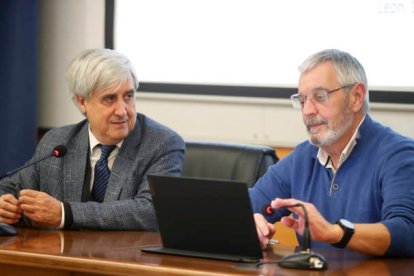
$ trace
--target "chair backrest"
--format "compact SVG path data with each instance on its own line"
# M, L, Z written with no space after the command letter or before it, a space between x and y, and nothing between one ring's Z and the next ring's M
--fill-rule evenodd
M249 187L252 187L260 177L264 174L268 167L274 164L279 160L274 149L268 146L234 143L211 141L186 141L186 148L187 146L184 162L182 176L193 177L213 178L218 179L233 180L247 183Z

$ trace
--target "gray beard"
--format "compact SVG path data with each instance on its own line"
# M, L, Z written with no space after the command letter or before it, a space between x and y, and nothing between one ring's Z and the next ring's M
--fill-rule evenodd
M338 141L351 126L353 122L354 116L353 112L346 111L345 112L341 118L332 126L327 125L327 122L326 124L328 127L327 132L321 136L317 137L318 136L312 136L308 129L308 131L309 139L310 143L314 145L319 147L324 146L331 145Z

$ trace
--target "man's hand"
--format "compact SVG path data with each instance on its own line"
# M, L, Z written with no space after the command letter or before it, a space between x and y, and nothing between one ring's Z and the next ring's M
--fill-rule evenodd
M267 221L261 214L255 212L254 216L256 227L256 228L261 245L262 249L265 249L269 243L270 239L272 238L275 233L275 229L274 225L268 222Z
M320 213L313 204L304 202L294 199L283 199L277 198L271 202L271 207L276 209L283 208L286 206L298 204L299 203L303 205L307 211L308 217L309 228L312 239L315 240L330 243L335 243L339 241L343 235L342 229L336 224L332 224L327 221ZM303 207L299 206L297 207L289 207L288 209L299 217L296 219L290 216L281 218L281 223L287 227L295 229L302 236L304 232L305 221L304 216L304 212Z
M11 194L7 194L0 196L0 222L6 223L9 224L14 224L18 222L21 217L22 209L21 209L19 201Z
M61 206L61 202L53 197L43 192L26 189L20 191L20 195L19 200L21 208L25 216L32 220L36 225L43 226L52 226L57 227L60 225L62 212Z
M355 232L347 246L349 248L358 252L377 256L381 256L385 254L391 243L391 236L386 226L380 222L376 223L355 224ZM328 222L320 213L313 204L300 201L292 198L290 199L281 199L277 198L271 202L271 207L274 208L284 208L283 207L300 203L307 209L309 228L312 240L315 240L332 244L339 242L345 233L338 224ZM305 222L304 217L304 212L302 207L289 207L288 209L297 215L297 219L290 217L284 217L281 219L281 223L286 226L294 229L301 235L303 235Z

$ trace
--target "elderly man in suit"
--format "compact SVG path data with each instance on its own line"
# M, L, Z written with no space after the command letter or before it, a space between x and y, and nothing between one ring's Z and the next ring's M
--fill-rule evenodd
M181 173L185 147L184 141L177 133L142 114L136 113L134 97L138 87L138 81L132 65L126 57L116 51L107 49L91 49L82 52L70 65L67 72L67 80L73 100L86 119L76 124L50 129L39 142L31 162L50 154L57 145L65 145L68 153L62 158L48 158L0 181L0 222L10 224L22 223L40 227L49 227L61 229L83 229L156 230L157 225L147 178L147 174L177 175Z

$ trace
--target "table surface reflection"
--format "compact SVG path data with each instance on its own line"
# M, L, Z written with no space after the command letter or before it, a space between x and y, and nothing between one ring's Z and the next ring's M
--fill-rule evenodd
M9 265L15 267L24 267L32 269L47 269L51 271L50 275L56 275L56 271L64 271L81 272L85 275L101 274L122 275L138 274L153 275L167 274L172 275L294 275L392 275L411 275L414 264L414 259L373 258L350 251L338 249L326 250L316 250L328 260L328 270L319 272L315 271L287 269L282 268L275 264L267 264L260 268L229 261L224 261L175 256L141 252L140 248L148 246L161 245L159 233L136 231L64 231L31 229L21 228L17 236L10 237L0 236L0 266ZM295 248L282 243L274 245L265 252L264 260L276 260L285 255L294 252Z

